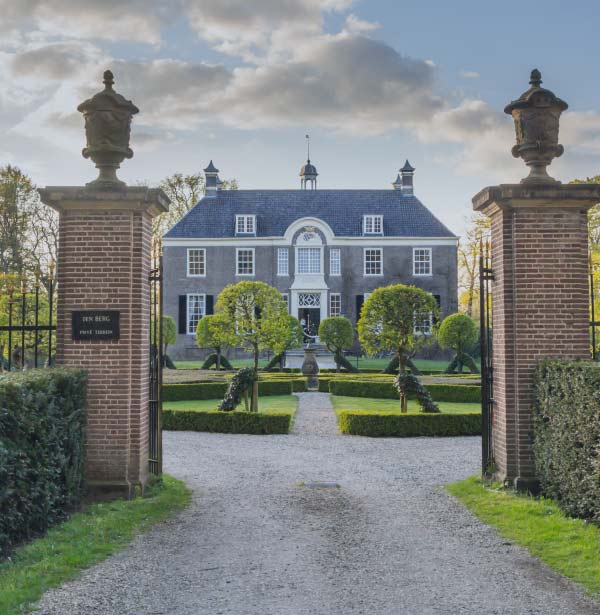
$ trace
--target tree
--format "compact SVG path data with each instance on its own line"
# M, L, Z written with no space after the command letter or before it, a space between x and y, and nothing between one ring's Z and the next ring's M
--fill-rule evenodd
M334 353L334 359L336 363L336 371L340 372L340 367L344 360L343 351L351 347L354 342L354 330L350 321L344 317L330 317L323 320L320 324L318 333L319 337L325 344L330 352Z
M228 324L224 313L218 313L216 314L203 316L198 322L196 333L196 346L203 348L214 348L216 355L216 371L220 370L222 359L221 354L224 347L227 346L229 335Z
M438 342L441 347L453 349L456 353L446 370L446 373L462 373L465 364L472 373L480 373L472 357L468 353L468 349L478 340L478 329L472 318L465 314L456 313L448 316L444 319L437 333Z
M460 300L461 307L469 317L474 317L478 309L478 293L479 259L482 245L489 241L490 235L490 219L479 214L475 214L470 218L464 238L459 242L458 253Z
M264 370L269 371L273 370L278 363L279 366L279 370L282 371L285 352L293 348L298 348L303 344L304 338L304 333L298 319L288 313L288 331L286 339L285 347L282 352L277 353L265 367Z
M260 352L265 349L270 349L277 354L283 352L289 339L289 314L279 291L263 282L245 281L225 287L219 296L216 305L216 313L223 313L223 317L227 323L227 338L231 346L239 346L253 353L255 377L258 378L258 365ZM258 412L258 380L256 379L253 386L252 394L251 411Z
M155 238L160 238L189 211L197 204L204 194L205 190L205 182L204 177L201 173L186 175L177 172L160 182L159 186L171 200L169 211L159 215L153 221L153 234ZM234 190L238 188L238 181L233 179L223 181L220 188Z
M414 389L414 383L405 377L407 364L410 357L429 342L433 328L433 321L438 314L439 310L436 300L432 295L416 287L398 284L379 288L372 292L364 303L358 325L359 340L366 352L373 355L383 351L394 352L398 359L399 367L398 385L402 412L407 412L407 399L408 385Z

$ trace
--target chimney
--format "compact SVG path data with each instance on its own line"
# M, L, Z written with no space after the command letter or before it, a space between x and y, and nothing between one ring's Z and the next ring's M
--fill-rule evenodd
M402 183L400 175L398 172L396 180L392 183L394 190L400 190L402 187Z
M411 166L407 159L404 165L400 170L401 178L401 189L402 193L408 196L412 196L414 194L413 187L413 179L415 168Z
M204 169L205 177L205 192L206 196L215 196L220 184L222 183L218 176L219 171L214 165L212 159L208 166Z

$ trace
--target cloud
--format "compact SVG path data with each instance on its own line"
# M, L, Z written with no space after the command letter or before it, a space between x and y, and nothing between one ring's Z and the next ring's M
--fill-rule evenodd
M357 34L371 32L376 30L380 28L380 24L375 22L371 22L359 19L358 17L353 14L347 15L344 25L343 30L349 33Z
M93 39L114 41L123 40L142 42L157 45L160 41L161 27L172 19L180 4L179 0L170 0L166 3L159 0L0 0L0 11L3 17L0 30L9 32L17 28L37 28L46 33L63 37L66 31L71 38Z

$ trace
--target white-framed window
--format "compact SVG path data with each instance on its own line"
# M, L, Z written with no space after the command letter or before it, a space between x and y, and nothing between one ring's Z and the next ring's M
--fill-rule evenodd
M363 215L363 234L372 234L383 235L383 215Z
M426 314L415 315L414 322L414 330L415 334L430 335L432 334L432 328L433 322L432 313L430 312Z
M256 233L256 215L236 215L236 235L244 234L253 235Z
M341 248L330 248L330 275L337 276L341 275Z
M321 274L321 248L305 247L299 247L297 250L297 274Z
M329 313L330 317L338 317L342 315L341 306L341 293L330 293L329 300Z
M413 248L413 275L418 276L432 276L432 252L431 248Z
M187 277L202 277L206 276L206 250L203 248L191 248L187 250Z
M383 275L382 258L382 248L364 248L364 276L379 276Z
M282 293L281 296L284 303L289 314L289 295L286 293Z
M236 248L236 275L241 276L253 276L255 269L255 252L254 248Z
M206 294L187 294L187 335L195 335L198 322L206 313Z
M278 248L277 255L277 275L284 276L289 275L289 252L288 248Z

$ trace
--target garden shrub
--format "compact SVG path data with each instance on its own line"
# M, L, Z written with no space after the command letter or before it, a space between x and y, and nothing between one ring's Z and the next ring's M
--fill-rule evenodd
M536 466L543 492L549 497L553 498L566 513L572 516L600 521L600 365L588 362L544 360L536 371L536 400L533 425L534 433L534 451Z
M200 431L220 433L265 434L288 434L291 425L292 413L278 413L268 414L239 411L207 411L203 412L179 410L163 410L163 426L164 430Z
M185 401L215 399L223 399L228 387L228 382L202 382L200 383L168 384L163 384L162 390L163 394L162 397L163 401ZM280 380L259 380L259 395L265 396L272 395L286 395L292 393L292 379Z
M331 379L329 383L329 391L335 395L354 397L365 397L391 399L398 399L398 393L393 382L382 379L370 381L361 380ZM434 401L458 402L463 403L476 403L481 401L481 386L468 385L429 384L427 389ZM409 395L409 398L414 398L414 395Z
M427 388L421 384L419 380L412 374L408 373L400 373L396 378L394 382L394 386L399 393L404 392L409 396L414 396L421 408L421 411L427 413L439 413L440 410L433 400Z
M13 544L39 534L63 518L68 511L79 503L84 487L84 456L86 373L80 370L62 369L44 369L0 376L0 553L4 553Z
M234 375L229 384L227 390L223 399L219 405L219 410L224 411L233 411L241 402L244 395L246 399L246 410L248 410L248 394L257 378L257 374L255 369L247 367L241 369Z
M390 412L382 412L376 413L365 411L348 410L338 413L338 423L340 431L345 434L376 437L408 437L427 436L431 437L450 436L468 436L481 434L481 413L462 413L458 414L442 413L431 413L405 414Z
M201 367L202 370L208 370L214 366L216 367L218 357L217 353L211 353L205 360ZM232 365L227 358L221 355L220 358L220 365L222 370L232 370L234 369Z

